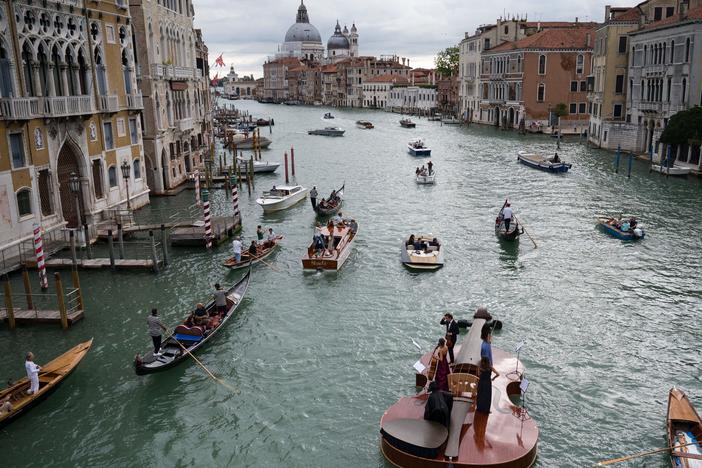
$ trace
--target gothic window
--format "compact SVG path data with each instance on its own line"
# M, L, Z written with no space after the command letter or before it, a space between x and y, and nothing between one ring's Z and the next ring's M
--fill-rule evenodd
M647 45L644 46L643 61L643 62L644 67L647 63L647 57L648 49Z
M48 34L50 30L51 26L51 22L47 14L43 12L40 16L39 20L39 24L40 28L43 33Z
M57 36L62 36L64 33L64 22L62 17L57 15L54 20L54 34Z
M23 43L22 52L22 59L24 75L25 90L28 96L36 96L36 92L34 84L34 80L32 68L33 61L34 63L31 47L28 42Z
M92 165L92 173L94 188L95 195L98 200L104 197L103 186L103 182L102 161L99 159L94 159Z
M48 169L39 170L38 179L38 183L40 203L41 215L48 216L54 213L51 195L52 194L50 173Z
M576 63L576 74L582 74L584 70L584 57L581 53L577 56Z
M687 88L687 81L684 77L682 80L681 100L681 104L685 104L686 100Z
M66 53L67 74L68 90L68 95L73 96L80 95L79 83L76 80L75 69L76 71L77 66L73 57L73 54L69 47Z
M69 18L66 24L66 28L67 32L70 37L75 37L77 29L78 29L75 22L74 18L70 17L72 18Z
M35 30L36 22L36 18L34 13L31 9L27 9L24 16L23 20L26 28L28 32L34 32Z
M80 87L79 94L85 95L90 93L88 89L88 83L89 78L87 66L83 54L82 48L78 53L79 83Z
M140 160L136 158L133 162L133 167L134 179L136 180L141 179L141 171Z
M541 82L538 86L537 95L537 102L544 102L545 98L545 85Z
M95 50L95 60L97 76L98 86L98 90L99 94L103 96L107 94L106 72L104 62L103 64L102 55L97 47Z
M10 57L2 41L0 39L0 97L10 97L14 95L12 69Z
M675 42L673 39L671 42L671 47L670 62L671 64L674 63L675 47Z
M32 214L31 190L28 188L21 188L16 194L18 213L19 217L27 216Z
M640 98L642 101L644 100L645 92L644 80L641 80L640 88L641 86L640 94Z
M540 55L539 57L538 70L538 74L541 75L545 75L546 71L546 56L544 55Z
M685 62L689 62L690 60L690 49L691 41L689 37L686 39L685 54Z
M99 27L97 23L94 22L90 24L90 33L93 39L93 41L97 41L99 36L100 36L100 32Z
M118 184L117 179L116 167L113 165L108 168L108 179L109 187L112 188L117 187Z
M126 49L122 51L122 64L124 80L125 91L128 95L132 94L132 88L131 71L129 66L129 62L127 57L127 53Z
M43 44L39 46L38 54L39 68L40 87L42 91L42 95L46 96L50 95L48 88L49 78L50 80L48 58Z
M55 45L52 50L52 56L53 72L54 94L56 96L63 96L64 94L63 80L62 67L62 61L59 54L58 47ZM50 95L44 86L45 91L44 95Z
M119 30L119 40L121 45L124 46L126 45L126 40L127 36L126 29L123 25Z

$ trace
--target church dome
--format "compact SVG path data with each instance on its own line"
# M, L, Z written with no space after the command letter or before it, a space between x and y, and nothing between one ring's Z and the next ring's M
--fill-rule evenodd
M316 27L309 23L309 19L306 7L302 1L298 10L296 18L296 23L289 28L285 36L285 42L313 42L322 43L321 36Z
M342 34L340 26L337 20L334 34L329 38L327 45L327 49L330 50L349 49L350 45L348 39Z

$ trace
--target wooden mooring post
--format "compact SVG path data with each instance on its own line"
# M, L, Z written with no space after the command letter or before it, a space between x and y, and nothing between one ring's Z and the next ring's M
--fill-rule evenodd
M87 223L83 225L83 228L84 236L86 247L87 255L88 259L92 259L93 258L92 253L92 249L90 241L90 237L88 224Z
M63 287L60 275L57 271L55 277L57 300L59 311L61 326L64 330L68 328L68 320Z
M30 310L34 309L32 294L31 284L28 271L25 265L22 270L23 281L25 292L26 297L27 309Z
M4 280L4 287L5 305L7 312L8 325L11 330L14 330L16 327L12 298L12 292L9 277L8 275L5 275Z
M153 230L149 230L149 234L151 250L151 254L153 265L153 271L156 273L160 272L159 271L159 267L156 247L155 242L155 240Z
M73 287L77 292L77 297L78 303L80 310L84 310L84 304L82 292L80 285L79 275L77 269L73 269L71 275L72 273L72 283Z
M162 246L163 260L164 266L168 265L169 261L168 254L168 241L167 237L166 228L164 224L161 224L160 228L161 232L161 240Z
M117 226L118 231L118 235L119 251L120 259L124 259L125 257L124 242L123 233L123 229L121 223L118 223Z
M70 230L69 233L69 238L71 254L72 263L75 268L77 264L76 243L75 232L74 230Z
M109 253L110 265L112 269L115 269L115 263L114 246L113 231L110 229L108 229L108 247Z

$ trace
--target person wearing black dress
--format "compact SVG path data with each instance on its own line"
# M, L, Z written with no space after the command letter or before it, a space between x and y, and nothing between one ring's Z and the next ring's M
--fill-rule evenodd
M499 373L492 368L489 358L485 357L482 357L480 363L480 371L477 392L476 411L487 414L490 414L492 395L492 381L499 376ZM495 377L491 379L492 371L496 373Z

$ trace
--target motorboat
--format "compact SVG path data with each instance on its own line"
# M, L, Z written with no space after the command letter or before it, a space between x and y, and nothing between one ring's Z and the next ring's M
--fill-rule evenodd
M413 235L407 240L403 240L401 247L401 259L403 264L407 267L414 270L436 270L444 266L444 254L441 243L438 239L431 235Z
M338 127L326 127L323 129L319 129L307 131L309 135L318 135L325 136L340 137L344 135L345 132L346 131Z
M414 156L427 157L431 155L431 149L426 146L422 139L416 139L408 142L408 150L410 154Z
M375 127L374 126L371 122L364 120L360 120L356 122L357 127L363 129L372 129Z
M435 184L436 174L436 170L432 170L430 173L427 169L419 172L416 176L416 183L420 185L428 185Z
M690 174L691 170L690 168L679 166L678 165L668 166L657 164L653 164L655 165L651 165L651 170L660 173L664 175L671 176L685 177Z
M445 118L447 119L442 119L442 123L448 125L457 125L461 124L461 121L459 119L451 118Z
M530 153L523 151L519 151L517 157L519 162L529 167L548 172L567 172L573 165L558 159L557 154L552 158L548 158L534 153Z
M256 199L256 203L260 205L265 213L280 211L289 208L307 197L309 190L301 185L288 185L276 187L275 184L270 191L264 191L262 197Z
M612 217L608 218L601 217L597 219L596 226L601 230L607 234L618 239L625 240L637 240L645 238L645 231L642 225L638 224L635 218L624 219Z
M325 119L333 119L335 118L333 114L329 113L325 113L323 117Z
M322 237L323 246L317 244L317 239L314 239L302 260L303 270L332 271L338 271L344 264L351 252L353 240L355 239L358 229L358 223L353 219L347 218L339 222L335 223L331 219L328 225L320 228L320 233Z
M401 120L400 121L400 125L404 128L414 128L417 126L416 125L412 120L408 119L403 119Z
M280 165L280 163L277 163L268 161L254 160L253 163L253 169L254 173L270 173L275 172ZM246 167L250 164L250 160L242 158L237 158L238 162Z

